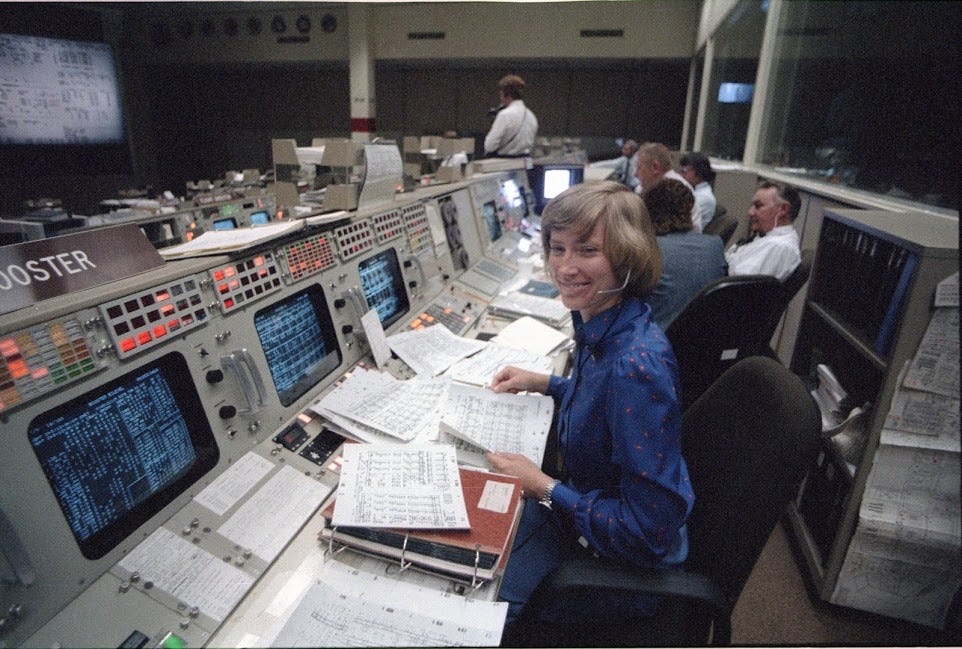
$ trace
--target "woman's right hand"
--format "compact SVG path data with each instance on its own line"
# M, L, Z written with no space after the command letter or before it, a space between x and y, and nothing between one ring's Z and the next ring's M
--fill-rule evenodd
M506 366L498 371L495 375L490 386L493 391L500 393L507 392L511 393L530 392L547 393L550 376L518 368L514 366Z

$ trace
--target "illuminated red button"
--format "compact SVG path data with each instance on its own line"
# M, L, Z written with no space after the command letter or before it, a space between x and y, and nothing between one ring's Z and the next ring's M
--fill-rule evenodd
M168 321L167 326L168 330L172 331L176 331L180 326L179 322L176 318Z
M136 339L137 343L141 345L145 345L149 343L152 339L150 333L146 331L137 334Z
M229 292L228 285L226 284L222 284L218 285L218 292L222 294L227 293Z
M259 256L259 257L254 258L254 265L257 266L263 266L265 262L265 258L263 256Z
M220 281L224 279L225 275L223 270L214 270L213 273L213 277L215 281Z
M231 277L235 276L237 271L236 271L235 267L231 266L225 269L226 275L227 277Z
M132 350L136 347L136 343L133 338L127 338L119 341L120 347L123 352L128 352Z
M224 307L228 309L234 307L235 303L234 299L230 298L224 300Z
M161 325L156 325L153 329L154 338L160 338L166 335L167 331L164 325L160 324Z

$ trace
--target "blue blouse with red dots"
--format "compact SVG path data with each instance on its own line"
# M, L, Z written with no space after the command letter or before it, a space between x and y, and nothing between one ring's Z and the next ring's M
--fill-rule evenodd
M651 308L641 299L627 299L584 322L577 311L572 314L577 346L571 378L551 376L548 392L558 408L558 436L564 471L562 482L552 492L553 507L570 515L581 537L600 555L640 564L663 560L674 563L686 557L677 555L682 545L687 555L687 537L683 529L695 498L681 450L681 418L677 400L678 382L676 361L669 342L651 317Z

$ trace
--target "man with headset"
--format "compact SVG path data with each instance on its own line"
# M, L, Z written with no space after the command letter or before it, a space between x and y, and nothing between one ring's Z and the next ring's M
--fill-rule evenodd
M525 84L522 78L516 75L506 75L499 82L498 86L501 105L498 109L493 123L484 141L484 151L486 156L512 158L529 156L538 130L538 120L532 111L526 107L522 98Z

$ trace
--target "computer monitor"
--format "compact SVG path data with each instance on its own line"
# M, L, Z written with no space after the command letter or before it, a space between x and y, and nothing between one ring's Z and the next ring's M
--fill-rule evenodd
M223 219L213 220L213 230L218 231L237 229L237 221L233 218L227 218Z
M267 211L257 211L250 214L250 221L252 225L259 225L268 224L270 221L270 217Z
M341 355L329 310L321 286L314 284L293 295L259 310L254 317L254 323L279 400L284 407L289 406L337 368L341 362Z
M409 310L409 302L395 248L390 248L360 262L358 268L364 294L369 306L377 312L382 325L385 329L403 316Z
M535 201L535 212L540 215L548 201L570 187L584 181L584 165L578 164L545 164L534 166L530 179Z
M496 241L502 237L502 230L497 208L496 202L492 200L482 204L482 212L489 239L492 242Z
M28 427L28 438L84 557L93 561L105 555L218 464L218 448L184 357L175 351L47 411L35 418Z

